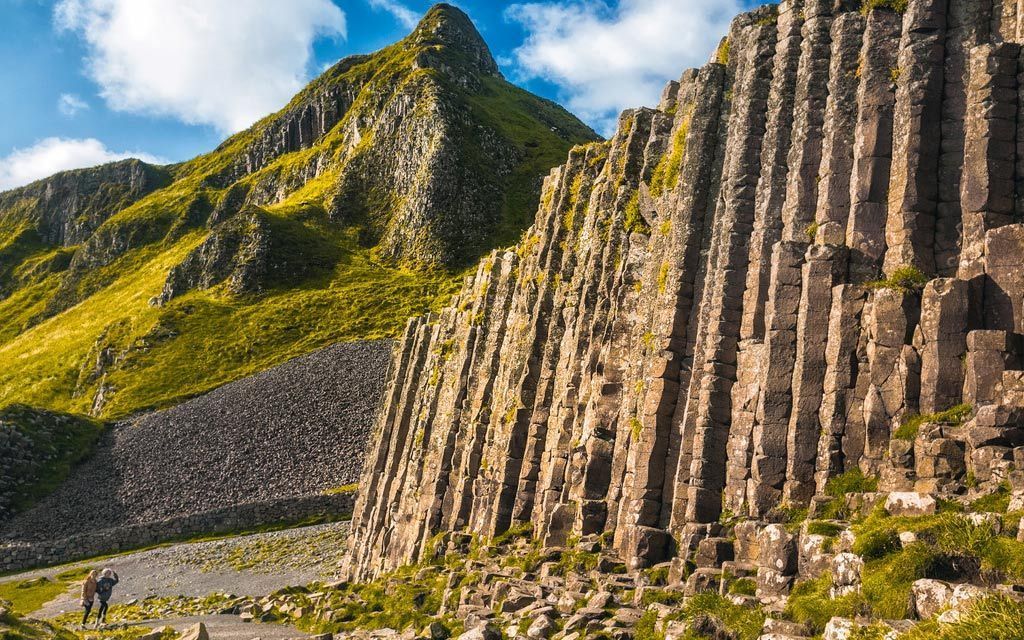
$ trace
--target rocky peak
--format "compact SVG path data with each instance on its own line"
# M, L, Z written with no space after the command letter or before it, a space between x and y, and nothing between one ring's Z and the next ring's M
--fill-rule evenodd
M435 48L442 57L450 60L453 54L464 58L477 70L487 75L502 77L498 67L486 43L467 14L452 5L440 3L429 10L408 39L418 46Z

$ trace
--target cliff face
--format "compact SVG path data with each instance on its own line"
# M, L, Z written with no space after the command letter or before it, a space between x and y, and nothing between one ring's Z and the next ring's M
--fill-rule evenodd
M772 522L785 507L821 507L828 480L855 469L880 479L880 490L944 493L1011 480L1019 485L1022 440L1020 333L1024 331L1024 86L1019 75L1024 16L1011 0L910 0L906 3L790 0L738 17L712 62L669 84L659 107L625 112L612 141L577 148L547 179L534 225L517 248L488 256L449 309L409 323L395 358L353 521L349 571L362 578L422 558L433 535L450 530L494 535L524 522L550 547L573 537L613 530L615 549L636 568L691 554L701 539L718 535L723 513Z

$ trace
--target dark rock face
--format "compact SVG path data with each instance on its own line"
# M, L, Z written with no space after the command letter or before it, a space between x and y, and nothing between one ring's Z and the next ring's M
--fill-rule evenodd
M235 294L259 291L262 277L266 274L269 249L269 230L258 209L254 208L249 213L237 215L215 227L203 243L182 262L171 269L161 293L153 303L165 304L174 298L192 289L206 289L226 281L228 291Z
M379 402L391 351L390 340L336 345L226 386L175 407L119 424L103 437L94 455L74 470L62 487L29 510L0 526L0 540L49 540L106 528L148 522L242 504L310 494L355 482L361 469L363 452Z
M78 245L88 241L105 222L119 211L151 193L169 184L171 178L165 169L131 159L92 168L63 172L23 187L0 193L0 301L22 286L30 285L53 273L63 273L74 264ZM34 258L34 254L52 247L57 249L42 258Z
M613 531L613 546L633 568L700 553L726 564L714 546L723 509L750 519L757 531L769 531L757 576L759 593L785 595L797 571L795 541L770 525L780 505L820 507L829 480L852 471L879 479L881 492L907 492L922 504L1007 482L1024 495L1024 473L1017 470L1024 390L1020 345L1024 313L1021 144L1024 140L1019 2L910 0L904 13L829 0L788 0L738 17L717 60L669 85L657 110L627 110L610 142L577 148L547 179L534 225L518 247L486 258L450 308L410 323L396 356L354 519L349 571L365 577L423 557L425 543L440 532L466 530L490 536L527 522L546 545L562 544L571 537ZM878 503L879 494L864 493L857 507ZM808 565L825 566L810 551Z
M0 193L0 221L8 222L3 214L17 212L20 218L32 221L41 239L52 245L71 246L82 243L108 218L121 209L155 190L165 186L170 182L170 176L163 168L149 165L138 160L130 159L92 168L63 172L20 188Z

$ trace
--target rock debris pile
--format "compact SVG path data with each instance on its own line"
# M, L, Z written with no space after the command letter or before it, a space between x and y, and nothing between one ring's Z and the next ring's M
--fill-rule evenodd
M365 444L377 410L391 352L391 340L337 344L176 406L117 425L103 438L94 456L74 470L65 483L33 508L0 527L0 540L49 540L92 531L186 515L228 506L295 496L305 496L356 482L361 468Z

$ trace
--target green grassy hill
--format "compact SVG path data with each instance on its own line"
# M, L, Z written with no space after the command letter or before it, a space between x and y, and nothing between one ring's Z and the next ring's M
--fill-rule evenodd
M396 335L409 317L442 305L461 284L463 269L488 249L514 242L532 219L544 173L563 160L571 146L597 138L591 130L561 108L505 82L470 20L456 9L439 4L406 39L375 54L344 59L305 88L284 109L225 141L217 150L185 163L159 168L131 161L63 174L0 195L0 406L16 403L112 418L171 404L334 342Z

